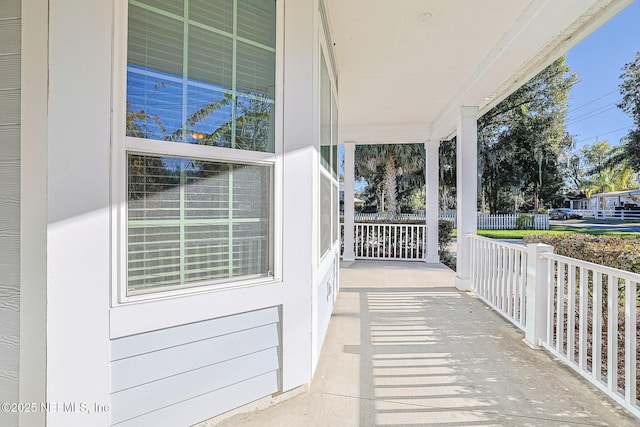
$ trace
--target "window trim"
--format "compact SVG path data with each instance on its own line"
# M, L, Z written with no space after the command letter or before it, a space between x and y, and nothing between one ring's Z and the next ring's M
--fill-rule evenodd
M330 180L332 188L336 186L336 193L339 194L339 182L338 178L339 174L334 175L333 170L333 148L334 144L333 109L333 100L338 107L339 101L337 90L337 67L334 60L334 56L331 42L328 37L325 27L326 23L325 14L321 2L319 34L318 73L318 99L317 103L318 107L318 136L319 150L321 146L322 142L320 138L321 131L320 114L322 107L322 95L321 81L323 58L328 70L330 85L330 137L329 154L330 160L328 169L322 166L321 153L319 152L318 197L319 202L317 208L318 224L317 228L318 238L319 263L321 263L331 254L335 252L336 248L340 244L339 225L337 235L333 236L335 228L334 222L339 222L339 198L335 201L330 194L331 202L331 221L329 233L331 234L331 242L329 248L323 251L322 242L322 207L320 198L321 190L321 180L322 174ZM339 133L335 137L335 142L336 146L340 146ZM340 117L338 112L335 117Z
M127 49L129 0L115 0L114 17L112 87L111 201L110 205L111 225L111 275L110 298L112 307L124 304L149 301L207 292L261 285L267 285L282 281L282 219L283 187L282 166L283 144L283 92L284 0L276 0L276 14L274 120L274 153L261 152L139 138L126 136ZM146 293L128 294L127 272L128 268L127 225L127 153L193 158L212 161L261 165L271 167L271 240L272 276L211 283L204 281L202 285L181 286L177 289L169 289Z

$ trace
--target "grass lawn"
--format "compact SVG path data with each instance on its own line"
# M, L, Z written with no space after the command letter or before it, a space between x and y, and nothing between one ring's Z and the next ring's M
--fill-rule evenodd
M640 233L632 232L624 232L602 229L592 229L581 227L576 227L568 225L551 225L549 230L478 230L477 234L484 237L500 239L522 239L525 235L538 234L553 234L576 233L622 237L631 238L640 238ZM453 237L457 237L457 230L453 229Z

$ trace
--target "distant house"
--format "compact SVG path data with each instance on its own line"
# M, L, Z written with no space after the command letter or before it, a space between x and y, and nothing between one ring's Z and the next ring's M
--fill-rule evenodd
M588 200L589 205L587 209L600 210L613 210L617 208L632 207L634 208L640 204L640 189L630 190L611 192L607 192L592 194Z
M564 207L567 208L579 210L585 210L589 209L589 198L584 194L580 194L576 196L569 196L565 197L563 204Z
M340 214L343 215L344 213L344 183L340 181L339 186L339 194L340 210ZM354 197L354 207L357 208L362 208L365 204L364 200Z

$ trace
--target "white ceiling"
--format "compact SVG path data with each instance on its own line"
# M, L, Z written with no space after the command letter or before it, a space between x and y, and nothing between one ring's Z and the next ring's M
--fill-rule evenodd
M460 105L479 106L482 114L634 0L325 0L339 76L340 139L347 142L370 143L419 142L450 137L454 132Z

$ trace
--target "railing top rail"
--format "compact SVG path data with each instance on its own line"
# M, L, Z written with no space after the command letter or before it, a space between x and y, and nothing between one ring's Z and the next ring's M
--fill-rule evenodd
M525 245L506 242L501 241L494 239L481 236L474 234L465 235L473 240L483 241L488 242L495 245L513 249L523 251L527 250Z
M556 254L551 252L545 252L539 255L544 258L570 264L599 272L605 274L638 283L640 283L640 274L635 273L610 267L573 258Z
M359 223L354 223L354 226L381 226L398 227L402 226L403 227L424 227L427 225L423 223L416 224L408 223L392 223L370 222L357 222Z

